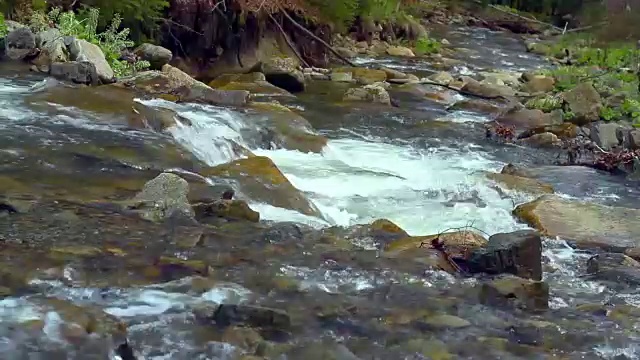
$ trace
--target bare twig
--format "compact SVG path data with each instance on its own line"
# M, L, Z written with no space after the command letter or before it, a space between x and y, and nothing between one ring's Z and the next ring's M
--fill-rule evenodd
M292 18L286 11L286 10L279 6L279 9L286 18L297 28L320 43L335 55L335 56L349 65L353 67L357 67L358 66L337 52L336 50L323 40L301 25Z
M295 48L290 39L278 21L274 18L272 14L269 14L269 16L276 26L277 26L281 33L285 41L290 48L305 67L310 67L310 65L305 61L296 48ZM264 0L263 3L264 5Z

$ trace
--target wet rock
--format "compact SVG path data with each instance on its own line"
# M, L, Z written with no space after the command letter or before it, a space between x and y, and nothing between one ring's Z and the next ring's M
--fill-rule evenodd
M533 93L544 92L544 93L553 91L555 87L555 80L553 77L542 75L533 75L526 78L525 88L528 92Z
M41 32L36 35L36 46L41 50L37 57L33 60L31 62L37 66L40 71L49 72L51 63L58 62L65 62L69 60L66 52L66 48L59 30L57 29L50 29L45 31Z
M484 100L476 99L465 99L456 102L452 105L447 108L448 111L467 111L490 115L491 114L496 114L500 113L501 109L500 107L489 102Z
M551 185L530 178L506 173L487 173L486 176L490 179L495 181L506 188L511 190L520 191L536 195L550 194L555 192Z
M485 246L487 244L487 240L481 235L472 231L454 231L446 233L423 236L413 236L399 239L388 243L385 247L385 251L402 251L426 246L429 247L432 241L436 239L436 238L448 248L452 249L458 247L469 249L477 248Z
M367 85L372 84L378 82L383 82L387 80L387 75L385 71L376 69L370 69L362 67L342 67L333 69L333 72L346 73L351 73L353 78L359 84L363 85Z
M249 352L254 353L258 347L263 341L262 337L256 330L249 328L243 327L231 326L226 328L222 335L221 341L231 344Z
M510 306L515 306L519 308L530 310L543 310L548 308L549 294L549 286L544 282L521 278L513 276L504 276L482 284L480 291L480 302L486 305L499 307Z
M550 132L543 132L545 133L535 134L526 138L520 139L519 142L527 145L532 147L547 148L560 146L561 142L559 138L554 134Z
M379 83L375 83L370 85L366 85L362 87L348 89L343 98L344 101L356 101L376 103L387 105L391 105L391 99L389 94L385 88Z
M306 119L297 113L284 106L276 102L254 102L249 105L252 110L256 110L258 124L263 125L267 128L261 135L257 145L262 148L280 147L291 150L297 150L305 153L312 152L318 153L322 152L327 143L327 139L317 133Z
M511 125L520 128L525 128L525 129L538 127L552 125L558 121L562 122L562 119L557 119L549 113L545 113L537 109L530 109L519 106L515 106L508 109L495 119L498 122L505 125Z
M227 91L247 91L255 96L278 96L293 97L294 95L287 91L276 86L265 80L257 80L250 82L236 81L232 81L227 83L222 86L217 87L217 89Z
M487 246L473 251L468 261L469 266L472 272L482 272L490 274L494 274L509 273L523 278L527 278L539 281L542 280L542 256L541 258L542 244L540 234L535 231L527 230L514 231L516 232L494 234L489 239Z
M530 41L526 43L526 48L527 52L529 52L540 55L547 55L550 51L550 47L546 44L541 43L537 42Z
M200 222L206 222L208 218L223 218L229 220L244 220L252 222L259 222L260 214L250 208L246 202L241 200L217 200L210 202L193 204L196 220Z
M202 279L193 281L189 284L192 290L197 290L199 286L205 286L213 284L211 279L207 278L213 271L209 265L205 261L194 259L186 259L167 256L161 256L152 263L143 269L143 274L146 280L157 282L171 282L188 277L192 277Z
M104 84L109 84L115 82L114 73L109 64L106 60L105 56L100 47L85 40L75 38L69 47L69 51L71 56L71 60L79 62L88 62L94 65L100 82Z
M93 63L86 61L76 62L78 61L72 61L70 62L56 62L51 64L50 69L50 75L59 79L79 84L92 85L98 85L100 82L96 67Z
M176 126L178 123L184 125L191 125L190 120L181 116L173 110L165 108L161 108L148 106L139 102L134 102L133 105L134 117L132 117L133 122L129 124L135 127L148 128L158 132L161 132L169 128Z
M5 49L5 53L8 58L12 60L22 60L37 53L35 36L31 30L27 27L20 27L8 33L4 39Z
M283 331L288 331L291 326L291 320L289 314L282 310L249 305L222 304L217 306L207 306L196 308L193 313L200 322L214 324L219 327L238 326L246 326L271 329Z
M348 72L331 72L330 77L331 81L338 82L350 82L354 81L352 73Z
M570 139L575 138L578 134L579 128L575 124L571 123L564 123L560 124L555 124L536 127L527 130L523 132L518 135L518 139L524 139L538 134L549 133L556 135L560 139Z
M420 354L428 359L439 360L451 360L455 359L454 355L450 353L445 343L437 339L414 338L393 347L403 352L411 354Z
M483 72L479 74L483 77L482 82L487 84L503 86L505 85L514 89L519 89L522 85L520 81L521 74L508 71L495 71L491 72Z
M640 262L637 261L626 255L618 253L603 253L591 257L587 262L587 273L597 280L605 281L617 284L622 284L636 286L640 285Z
M162 173L152 180L146 183L141 192L136 195L130 202L128 209L135 209L143 218L153 222L160 222L174 217L188 219L194 219L195 213L188 200L189 186L188 182L177 175L170 173Z
M624 132L625 127L617 123L612 123L598 122L590 124L590 136L591 140L595 142L599 146L603 149L608 151L609 150L620 147L622 144L623 139L618 136L619 133Z
M578 85L574 88L562 94L562 98L568 108L576 116L570 120L578 125L583 125L600 120L600 110L602 107L602 100L599 94L590 82L586 82Z
M517 206L514 211L514 215L524 222L541 231L544 235L553 237L557 236L575 243L578 247L585 248L599 247L614 252L621 252L629 248L640 246L637 236L640 231L640 210L620 207L613 207L592 203L572 201L551 195L545 195L531 202Z
M406 47L400 46L390 46L386 49L386 53L391 56L402 57L415 57L415 56L414 52L410 49Z
M176 96L178 100L188 102L200 102L215 105L219 105L240 106L246 104L249 96L249 92L244 90L221 90L213 89L205 84L194 79L192 77L180 70L167 64L163 66L161 71L147 71L141 72L130 78L124 79L117 85L122 87L135 89L146 94L155 95L159 96L168 94Z
M315 342L297 346L290 350L286 354L287 358L294 359L321 360L360 360L360 358L355 355L345 346L329 340L319 342Z
M630 248L626 250L625 250L624 254L630 257L635 260L640 261L640 247L636 247L634 248Z
M89 306L79 306L72 303L70 301L52 298L36 299L35 301L46 310L55 311L67 325L76 325L80 332L74 331L66 331L67 340L73 341L78 336L84 337L92 334L96 334L102 336L113 336L115 341L122 342L126 341L126 336L127 328L125 324L115 317L104 312L100 309ZM68 326L67 330L72 330Z
M408 79L409 75L400 71L393 69L385 67L384 66L381 70L385 71L387 77L387 81L392 80L401 80Z
M627 143L627 147L634 150L636 149L640 149L640 129L632 129L628 131L626 139L628 139Z
M454 80L453 76L450 73L443 71L430 75L427 79L436 83L444 85L448 85L452 83Z
M522 177L528 178L532 178L535 177L535 173L530 170L526 169L526 168L509 163L502 168L501 173L501 174L505 174Z
M150 64L150 70L160 70L165 65L169 63L173 57L172 51L160 46L147 43L144 43L139 46L133 51L139 58L141 60L148 61Z
M222 177L235 180L239 183L241 191L251 198L252 200L265 202L274 206L295 210L307 215L321 217L320 211L307 199L305 195L293 186L277 167L269 158L256 156L250 158L238 160L225 164L210 168L202 169L200 173L204 176L211 177Z
M446 314L441 314L439 315L428 316L421 321L421 323L432 329L455 329L464 328L470 326L471 324L469 321L464 319L457 316Z
M286 57L272 57L262 63L260 67L261 72L265 74L266 80L272 84L278 87L294 93L304 91L305 87L305 82L303 73L299 70L297 61L292 58Z
M464 84L461 89L464 92L481 97L489 99L507 97L512 97L515 95L515 91L509 87L504 85L494 85L477 81L477 80L468 77L464 77Z

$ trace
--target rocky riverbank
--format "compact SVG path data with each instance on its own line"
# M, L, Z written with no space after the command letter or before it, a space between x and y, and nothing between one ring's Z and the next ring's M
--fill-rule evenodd
M484 190L513 202L513 216L522 222L507 231L492 231L477 225L467 206L493 209L491 222L516 222L488 204L486 194L459 192L441 201L462 214L468 224L452 224L444 218L422 219L440 230L417 234L391 220L359 221L349 226L331 226L330 215L311 197L327 186L319 182L311 192L299 189L300 179L290 176L262 151L285 151L329 157L336 134L327 132L339 116L338 127L354 126L364 120L371 131L399 128L391 140L438 140L496 148L541 159L557 157L563 140L583 136L605 146L586 129L604 126L588 121L594 104L583 99L596 94L586 85L563 94L563 110L546 112L526 107L527 100L552 91L557 78L547 75L490 69L466 76L459 73L460 59L474 54L438 38L445 54L424 56L381 40L365 43L338 37L342 54L374 56L398 64L427 63L433 69L426 73L388 66L315 68L300 67L292 58L272 58L251 74L223 74L206 85L161 60L151 69L120 80L98 72L99 59L82 69L78 56L48 63L49 74L67 82L41 80L12 104L29 116L43 116L36 133L21 133L33 122L3 129L0 217L3 304L23 311L6 320L13 325L1 330L15 345L11 350L24 355L32 346L48 354L63 354L70 358L100 358L117 348L123 359L159 356L192 359L198 356L244 359L313 359L400 358L419 356L437 359L604 357L608 352L633 359L633 332L639 320L635 288L640 281L638 210L566 198L547 177L554 171L565 171L560 178L571 183L579 171L567 166L540 167L542 160L506 166L499 172L473 172ZM203 128L202 118L224 121L235 129L242 118L241 137L205 138L205 146L193 146ZM318 228L301 222L266 220L255 202L293 211L326 223ZM488 141L482 124L455 124L450 115L471 114L490 120ZM358 169L386 182L398 175ZM63 116L87 121L81 124L57 126ZM436 179L461 164L438 170L432 159ZM15 57L17 48L8 37L6 54ZM383 161L384 153L371 153L369 162ZM76 40L61 43L68 55ZM60 77L52 68L74 68ZM566 249L555 237L568 242L578 250ZM466 152L449 155L469 162ZM574 255L569 265L562 256L569 251ZM449 140L447 131L463 135ZM96 78L104 84L89 87Z

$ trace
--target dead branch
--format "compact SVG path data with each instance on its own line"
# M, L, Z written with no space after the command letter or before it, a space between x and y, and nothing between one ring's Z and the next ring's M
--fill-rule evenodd
M563 29L552 24L544 22L541 21L536 19L523 16L518 14L503 10L498 7L494 5L490 4L489 7L500 12L528 21L529 21L540 24L561 32L563 31Z
M339 59L353 67L358 67L358 66L337 52L336 50L323 40L301 25L297 22L279 5L279 9L286 18L297 28L312 38L317 41L330 51Z
M308 68L310 66L304 59L292 43L290 39L278 21L274 18L272 14L269 13L269 16L273 22L278 28L287 44L304 66Z

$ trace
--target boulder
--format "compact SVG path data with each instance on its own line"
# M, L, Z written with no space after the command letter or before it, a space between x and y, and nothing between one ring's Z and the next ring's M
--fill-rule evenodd
M410 49L406 47L400 46L390 46L386 49L386 53L391 56L400 57L415 57L415 56L414 52Z
M436 83L444 85L448 85L452 83L454 80L453 76L448 72L444 71L443 71L430 75L427 79Z
M570 139L575 138L578 134L579 129L576 124L570 123L564 123L560 124L554 124L542 126L531 128L519 134L517 138L522 139L527 138L537 134L548 133L554 134L560 139Z
M387 79L388 80L404 80L409 78L409 75L400 71L390 68L384 67L380 70L382 70L386 73Z
M543 133L535 134L526 138L520 139L519 143L525 144L532 147L545 148L556 147L561 145L561 141L558 136L550 132L545 132Z
M39 71L50 72L50 65L55 62L64 62L68 61L68 56L66 52L66 48L59 30L54 28L41 32L36 35L36 46L41 50L37 57L33 60L31 62L38 67Z
M322 217L321 213L312 202L310 202L302 192L294 187L284 175L268 157L257 156L239 160L209 168L205 168L200 171L200 174L207 177L221 177L226 179L235 180L239 185L240 191L255 201L264 202L273 206L294 210L310 216Z
M165 48L160 46L147 43L143 43L134 50L134 53L138 56L140 60L144 60L150 62L150 70L160 70L163 66L167 64L172 60L173 56L172 52Z
M35 34L27 27L19 27L8 33L4 39L5 47L5 53L8 58L12 60L22 60L37 53Z
M528 230L520 230L509 233L499 233L491 236L486 247L474 250L469 258L468 262L470 271L475 273L480 272L491 274L496 274L509 273L524 278L532 279L538 281L542 280L542 259L541 255L542 247L542 242L539 232Z
M623 285L630 285L635 287L640 286L640 263L628 256L620 253L603 253L591 257L587 262L587 273L593 278L602 281Z
M336 47L335 50L342 56L348 59L353 58L354 58L358 55L357 52L356 52L351 49L344 47Z
M94 65L100 81L104 84L113 83L115 80L114 73L106 59L104 54L100 47L85 40L79 39L72 39L68 46L71 60L76 61L88 61Z
M592 122L598 121L600 118L600 111L602 107L602 98L590 82L585 82L578 85L574 88L562 94L561 96L567 107L575 116L570 120L578 125L585 125Z
M623 134L628 129L618 123L614 123L596 122L589 125L591 141L593 141L604 150L609 150L620 147L622 144L624 139L620 138L619 134Z
M193 311L197 321L204 324L211 324L223 328L230 326L243 326L284 331L290 330L291 324L291 320L289 314L282 310L250 305L222 304L215 306L204 306L198 307Z
M479 297L482 304L498 307L513 306L527 310L544 310L548 309L549 293L549 286L545 282L522 278L510 275L506 275L482 284Z
M502 124L514 126L517 128L522 128L526 129L550 125L563 121L550 113L545 113L537 109L528 109L520 106L516 106L506 110L496 118L496 121Z
M179 123L186 125L191 125L190 120L181 116L173 110L165 108L154 107L148 106L136 101L133 104L133 111L135 115L135 127L148 128L158 132L161 132L178 124Z
M530 41L526 43L526 48L527 52L530 52L539 55L547 55L550 51L550 47L547 45L542 43Z
M250 208L246 202L241 200L225 200L221 199L218 200L193 204L193 208L195 213L195 217L200 223L205 222L209 219L223 218L227 220L243 220L251 222L259 222L260 218L260 214Z
M544 92L544 93L553 91L555 87L555 80L552 76L538 75L534 75L526 79L525 88L528 92L533 93Z
M553 237L557 236L574 243L580 248L602 248L609 251L622 252L629 248L640 247L640 241L637 236L640 231L640 209L606 206L594 203L572 201L551 195L544 195L534 201L517 206L514 211L514 215L524 222L541 231L544 235Z
M50 75L61 80L70 81L77 84L96 85L100 83L99 77L94 63L86 61L72 61L70 62L56 62L51 64L50 69Z
M154 222L161 222L171 218L176 219L194 220L195 214L188 200L189 186L188 182L177 175L170 173L163 173L146 183L141 191L131 200L126 203L126 207L139 213L142 218Z
M389 94L382 84L378 83L375 83L370 85L366 85L362 87L348 89L345 94L343 98L344 101L356 101L376 103L387 105L391 105L391 99Z
M246 114L261 128L256 135L255 141L250 135L244 138L250 142L254 140L254 146L261 148L283 148L291 150L296 150L305 153L313 152L318 153L322 152L327 143L327 139L315 131L310 123L302 116L296 112L276 102L252 102L249 106L252 110L256 110L255 115L252 111Z
M286 57L272 57L261 63L259 70L265 75L267 81L278 87L293 93L305 91L305 80L304 75L298 68L298 62L292 58Z
M132 88L146 94L161 96L171 95L175 96L178 100L188 102L200 102L215 105L240 106L246 104L250 93L245 90L222 90L214 89L201 82L194 79L190 76L182 71L170 65L164 65L161 72L155 70L140 72L135 76L128 78L117 84L117 86L128 88Z
M633 150L640 149L640 129L632 129L627 132L625 139L627 140L626 143L626 147Z
M461 89L461 91L474 95L489 99L498 98L512 97L515 95L515 91L509 87L504 85L494 85L477 81L477 80L467 77L463 77L464 84Z
M522 85L520 81L522 74L506 71L495 71L493 72L481 72L480 74L483 78L482 82L492 85L498 85L503 86L505 85L514 89L518 89Z

